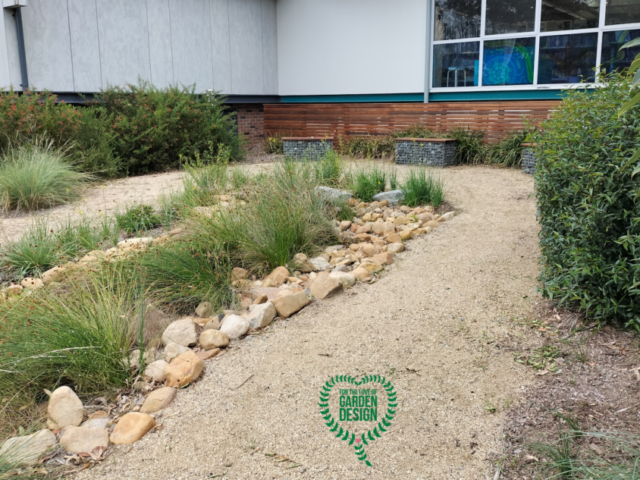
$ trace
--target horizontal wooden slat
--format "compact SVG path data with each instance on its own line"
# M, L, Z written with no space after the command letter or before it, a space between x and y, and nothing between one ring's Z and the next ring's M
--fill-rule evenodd
M340 137L346 137L362 135L385 135L419 125L426 127L436 132L446 132L452 128L461 127L484 131L486 140L490 142L497 141L510 131L519 130L525 127L524 117L533 125L538 124L548 117L549 113L558 105L558 101L493 101L489 102L461 102L411 103L295 104L277 104L264 106L265 122L265 131L299 137L317 137L332 136L337 143Z

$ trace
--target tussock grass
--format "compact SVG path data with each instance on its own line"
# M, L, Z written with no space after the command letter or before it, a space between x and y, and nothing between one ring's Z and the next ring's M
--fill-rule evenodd
M26 144L11 148L7 152L0 160L0 208L7 210L35 210L69 202L78 198L80 189L84 187L91 179L90 175L76 171L64 158L64 150L56 150L51 143L40 142L34 145Z
M351 172L352 191L357 198L365 202L371 202L374 195L381 192L385 191L386 185L386 172L382 169L376 166L372 166L368 167L363 167Z
M401 189L405 197L404 201L408 207L413 207L425 204L431 204L436 208L444 201L444 185L441 179L435 176L424 168L412 168L406 181L402 184Z
M127 208L125 212L116 214L116 223L118 228L129 234L132 234L142 232L158 226L162 224L162 220L155 212L154 208L149 205L139 205Z

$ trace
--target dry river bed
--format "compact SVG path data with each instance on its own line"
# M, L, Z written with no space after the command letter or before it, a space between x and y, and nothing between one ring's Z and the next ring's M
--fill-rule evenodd
M225 354L206 362L206 374L194 385L180 391L174 403L156 418L162 427L131 446L112 447L110 457L95 468L78 474L81 479L149 480L222 478L229 479L444 479L493 480L496 467L491 461L503 452L504 407L491 414L491 405L515 405L534 381L531 372L514 361L513 352L497 349L494 339L514 333L512 318L528 316L539 299L536 289L538 247L532 179L518 171L480 167L459 167L439 171L446 184L447 197L459 214L432 233L408 243L408 250L396 256L396 262L374 285L362 284L338 296L317 302L287 320L278 320L260 334L234 342ZM319 390L331 376L379 374L389 378L397 391L398 407L392 424L381 438L365 447L372 468L357 459L353 447L333 436L319 413Z

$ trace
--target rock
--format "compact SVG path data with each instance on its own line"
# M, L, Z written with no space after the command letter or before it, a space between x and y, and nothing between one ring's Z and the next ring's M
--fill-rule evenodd
M88 420L84 421L81 425L81 427L102 429L106 428L111 420L108 413L103 411L98 411L91 415Z
M323 271L328 268L332 267L332 265L324 258L320 256L318 256L308 261L313 265L315 271Z
M436 220L432 220L425 223L424 226L434 228L434 229L439 227L442 224Z
M448 212L442 215L439 220L443 221L447 221L452 219L456 214L455 210L450 212Z
M123 416L117 424L110 437L110 441L114 444L118 445L129 444L136 442L157 425L155 421L150 415L143 413L131 412Z
M374 245L367 243L363 244L361 244L361 249L365 257L371 257L377 254L378 252Z
M324 186L317 186L314 190L317 194L329 200L334 200L347 202L354 196L349 192L328 187Z
M185 347L191 346L196 344L197 340L196 324L194 323L192 319L187 317L173 322L167 327L162 335L162 342L165 346L172 342Z
M109 442L109 436L106 428L93 428L68 426L63 429L59 439L59 443L67 452L76 453L90 453L94 451L102 453L108 446Z
M286 282L287 278L291 275L287 268L281 266L275 269L267 276L265 280L273 280L276 285L274 286L279 286Z
M251 293L255 296L267 295L267 301L273 300L278 294L281 290L279 288L263 287L255 287L251 289Z
M198 317L203 318L210 318L213 314L214 316L215 311L213 307L210 302L201 302L197 307L195 312Z
M398 233L402 241L403 240L404 241L413 238L413 231L411 230L404 230Z
M367 222L362 226L357 229L355 233L358 234L363 234L368 233L372 231L372 225L374 225L370 222Z
M358 280L363 281L369 279L371 275L370 271L363 267L359 267L352 271L352 273Z
M331 273L339 273L337 272L347 273L351 270L347 263L344 263L337 266L334 269Z
M220 349L218 348L214 348L216 349L205 350L201 350L203 351L196 352L196 354L200 360L204 361L210 359L214 357L220 353Z
M220 326L220 331L226 333L229 339L237 339L241 337L248 332L250 328L250 324L248 320L244 317L237 315L229 315L224 321L221 327Z
M253 303L255 305L259 305L267 302L268 300L268 296L265 294L259 294L255 299Z
M315 281L310 285L310 292L314 297L314 298L322 300L337 292L341 291L343 287L342 283L338 279L331 277L329 273L325 272L319 274Z
M72 389L66 386L63 386L56 389L51 395L49 400L47 412L50 420L59 428L63 428L67 426L79 426L82 421L84 413L83 405L81 401Z
M161 410L169 406L174 399L177 391L174 387L163 387L151 392L144 402L140 410L141 413L150 414Z
M21 285L23 288L27 288L35 290L44 286L44 281L38 278L28 277L22 280Z
M165 369L166 379L166 386L181 388L197 379L203 371L204 367L203 361L199 359L193 351L189 350L189 351L175 358Z
M53 282L57 282L63 279L67 275L68 271L67 267L57 266L43 273L41 277L44 284Z
M146 381L152 381L156 383L160 383L165 381L166 377L165 370L168 364L166 360L158 360L149 364L145 369L143 375L143 379Z
M352 222L347 220L341 222L339 227L341 231L345 231L345 230L349 229L352 224Z
M246 318L249 322L252 328L263 328L269 325L273 320L276 317L277 313L273 303L269 302L260 305L256 305L250 314Z
M222 316L215 316L217 317L212 317L208 323L204 326L204 330L219 330L221 325L221 320L220 322Z
M383 266L377 263L364 263L358 268L363 268L367 270L372 273L376 273L381 271L385 268Z
M225 347L229 345L229 338L227 334L221 331L214 329L210 329L202 332L199 339L199 343L201 348L205 350L209 350L215 348Z
M416 218L420 221L424 223L428 222L429 221L435 220L435 216L432 214L428 212L418 214Z
M330 277L340 282L344 288L348 288L356 284L356 277L351 273L346 273L342 271L338 271L335 268L334 271L330 273Z
M117 248L125 251L146 250L153 241L153 238L149 237L144 237L142 238L135 238L129 239L122 241L117 244Z
M38 459L55 446L56 442L56 437L50 430L44 429L36 433L7 439L0 449L0 454L3 464L9 465L13 464L18 465L34 465L38 463Z
M140 366L140 355L141 353L139 349L137 349L130 352L129 357L129 362L130 368L134 370L138 370ZM150 348L144 352L142 356L145 364L149 364L155 360L156 350L155 348Z
M163 356L166 362L169 362L178 356L183 354L190 350L188 349L190 348L171 342L164 348Z
M388 244L393 243L402 243L402 238L396 233L391 233L385 237L385 241L386 240Z
M382 202L387 201L388 203L384 206L389 205L397 205L404 199L404 195L402 190L392 190L385 192L379 193L373 196L374 201Z
M402 252L405 250L405 246L403 243L399 242L400 243L390 243L387 247L387 252L393 254Z
M407 217L401 216L400 217L396 217L394 220L394 225L406 225L410 223L411 223L411 219Z
M287 318L308 305L310 301L304 291L303 291L290 295L274 299L273 304L279 316Z
M12 285L4 289L4 292L8 297L20 295L24 289L21 285Z
M373 256L372 259L375 263L377 263L381 265L390 265L394 263L393 255L391 253L387 252L385 253L381 253Z
M232 271L232 276L231 274L232 281L244 280L248 278L249 274L249 272L245 269L238 267L234 267Z

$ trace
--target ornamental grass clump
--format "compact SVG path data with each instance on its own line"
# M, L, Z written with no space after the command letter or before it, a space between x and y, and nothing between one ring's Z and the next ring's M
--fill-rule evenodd
M442 180L438 178L424 168L416 169L415 168L410 170L407 180L402 184L401 189L404 195L404 201L407 206L414 207L419 205L430 204L437 208L444 201L444 186Z
M619 117L618 110L632 96L631 77L624 75L613 75L603 79L604 85L594 90L569 90L558 108L535 137L537 161L535 177L538 208L542 272L540 276L543 295L564 306L577 308L593 319L602 320L613 319L640 330L640 226L639 177L633 175L638 162L631 159L640 143L640 110L634 108Z
M6 211L13 210L24 210L29 211L53 206L70 202L78 198L80 190L87 185L91 178L89 175L77 171L64 157L64 150L55 149L51 142L40 141L34 144L25 144L8 149L4 156L0 157L0 208Z
M353 184L352 188L354 192L355 197L365 202L371 202L374 195L385 191L386 185L386 173L378 167L373 167L363 168L351 173L351 177Z

